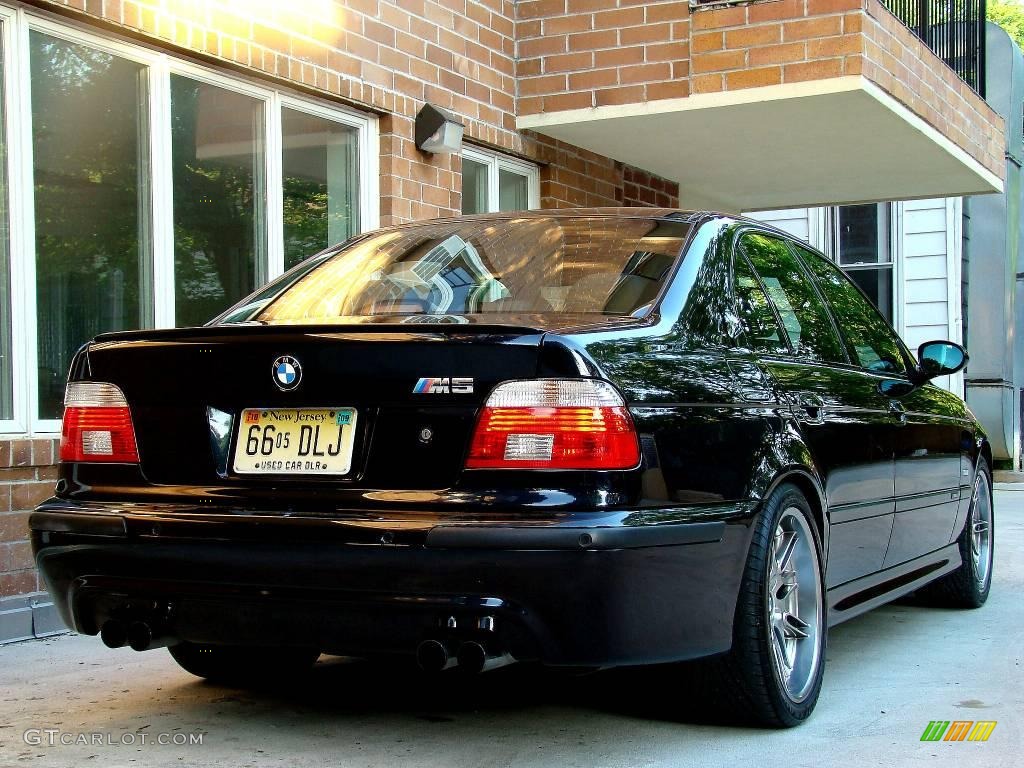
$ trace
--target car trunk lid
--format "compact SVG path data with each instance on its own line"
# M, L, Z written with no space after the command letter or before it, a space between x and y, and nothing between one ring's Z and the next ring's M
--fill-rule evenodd
M232 485L266 482L278 486L311 480L364 488L436 489L452 486L461 470L478 408L499 381L536 376L543 328L520 325L440 325L430 327L362 324L349 326L220 326L196 329L125 333L103 336L89 347L87 378L116 384L124 393L132 410L143 473L149 483L168 485ZM245 409L288 411L303 409L354 409L352 468L346 475L289 474L237 476L233 462ZM301 380L287 392L278 384L276 367L282 359L293 362Z

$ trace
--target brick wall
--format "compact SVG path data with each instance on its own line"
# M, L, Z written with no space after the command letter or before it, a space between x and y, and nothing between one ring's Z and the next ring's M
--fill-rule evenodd
M676 183L606 157L539 134L524 132L524 148L541 164L541 208L620 206L645 206L678 207L680 186Z
M706 93L861 74L908 107L999 177L1003 171L1003 132L1001 120L980 96L939 60L935 54L877 0L779 0L740 7L702 10L693 16L693 93Z
M687 1L620 3L616 0L521 0L517 5L517 48L516 75L519 80L518 113L526 114L689 96L690 49L690 9Z
M616 0L529 0L518 3L516 75L519 81L518 115L646 102L847 76L863 76L904 104L999 177L1003 174L1002 122L997 113L877 0L775 0L697 9L691 14L686 0L649 0L625 4Z
M54 462L56 442L50 439L0 439L0 598L34 592L44 589L35 571L28 540L28 517L34 506L53 494L56 477Z
M414 119L401 115L385 115L380 120L380 223L384 226L415 220L443 216L458 215L461 211L461 158L455 155L422 153L416 148L414 138Z
M671 208L679 206L679 189L678 184L632 166L624 166L624 181L623 204L627 206L647 206Z
M863 0L807 0L807 12L803 0L782 0L747 8L730 8L721 13L712 10L696 14L694 22L694 67L693 90L696 94L861 74L860 58L863 46Z

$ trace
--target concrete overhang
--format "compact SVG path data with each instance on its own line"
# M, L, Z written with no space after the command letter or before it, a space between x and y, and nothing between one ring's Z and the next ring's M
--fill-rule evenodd
M742 211L805 206L983 194L1003 191L1002 180L919 116L862 75L693 95L683 98L525 115L517 118L517 125L644 169L680 183L680 203L683 207Z

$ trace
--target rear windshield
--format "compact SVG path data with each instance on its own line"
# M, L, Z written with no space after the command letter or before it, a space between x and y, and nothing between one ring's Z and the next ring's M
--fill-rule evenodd
M323 323L378 316L416 316L448 318L503 313L568 313L642 317L650 311L678 258L690 227L683 222L633 218L576 217L481 219L432 223L376 233L314 263L303 265L221 318L220 322Z

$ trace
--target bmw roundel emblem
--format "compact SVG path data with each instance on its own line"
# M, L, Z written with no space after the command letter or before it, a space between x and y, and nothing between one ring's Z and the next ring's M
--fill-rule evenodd
M284 391L289 391L295 389L301 381L302 375L302 369L300 363L296 358L286 355L278 357L274 360L272 373L274 382L278 388Z

